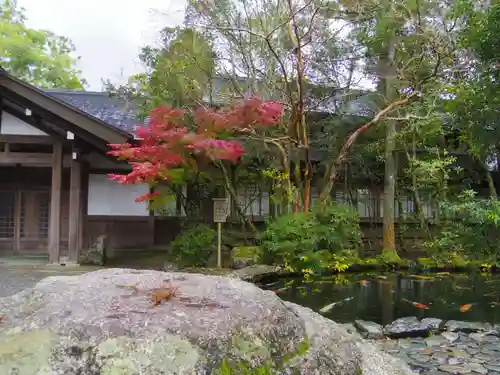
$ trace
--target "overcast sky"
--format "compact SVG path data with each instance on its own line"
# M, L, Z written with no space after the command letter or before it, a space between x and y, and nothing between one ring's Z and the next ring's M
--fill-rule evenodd
M34 28L47 29L57 34L70 38L76 46L76 54L81 57L79 68L89 83L89 90L101 91L101 78L110 79L115 82L121 82L132 74L142 69L137 57L141 46L154 43L161 27L177 25L183 21L183 11L185 0L86 0L82 1L72 0L18 0L18 5L25 8L28 17L27 25Z

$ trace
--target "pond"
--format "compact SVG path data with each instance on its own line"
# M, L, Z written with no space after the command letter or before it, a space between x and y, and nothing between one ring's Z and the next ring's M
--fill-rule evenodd
M500 275L490 274L458 274L440 273L429 275L414 275L399 273L389 273L387 274L341 274L328 277L318 277L307 281L295 279L284 280L260 286L265 289L274 290L282 299L308 307L337 322L350 323L357 319L370 321L385 325L401 317L414 316L420 319L429 317L447 320L458 320L500 323Z

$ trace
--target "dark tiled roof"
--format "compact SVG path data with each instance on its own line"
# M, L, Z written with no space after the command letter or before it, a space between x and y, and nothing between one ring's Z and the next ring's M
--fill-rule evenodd
M142 122L136 118L136 109L132 103L111 96L105 92L77 91L53 90L43 90L48 94L73 106L115 127L131 134L135 134L135 126ZM378 108L376 101L376 94L370 93L360 94L358 97L339 100L337 104L344 115L365 116L370 116L377 112ZM316 108L316 110L328 112L335 112L335 108L325 101L321 106Z
M139 122L136 117L136 111L132 103L123 101L116 98L110 97L108 93L102 92L80 91L44 90L48 94L77 108L113 126L130 133L134 133L134 128Z

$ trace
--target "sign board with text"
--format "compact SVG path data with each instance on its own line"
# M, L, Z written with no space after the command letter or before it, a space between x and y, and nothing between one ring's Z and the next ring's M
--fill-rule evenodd
M230 202L229 198L213 198L214 208L213 206L214 212L214 222L217 223L222 223L226 222L228 215L229 217L230 211Z

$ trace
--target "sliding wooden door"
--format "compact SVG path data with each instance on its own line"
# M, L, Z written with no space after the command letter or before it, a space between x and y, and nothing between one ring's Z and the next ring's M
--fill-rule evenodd
M18 228L16 231L16 249L18 253L27 255L30 254L47 254L48 240L49 213L50 199L50 192L45 190L23 190L18 193L19 220Z
M0 190L0 254L5 255L10 255L13 253L15 245L15 221L16 193L12 190Z

